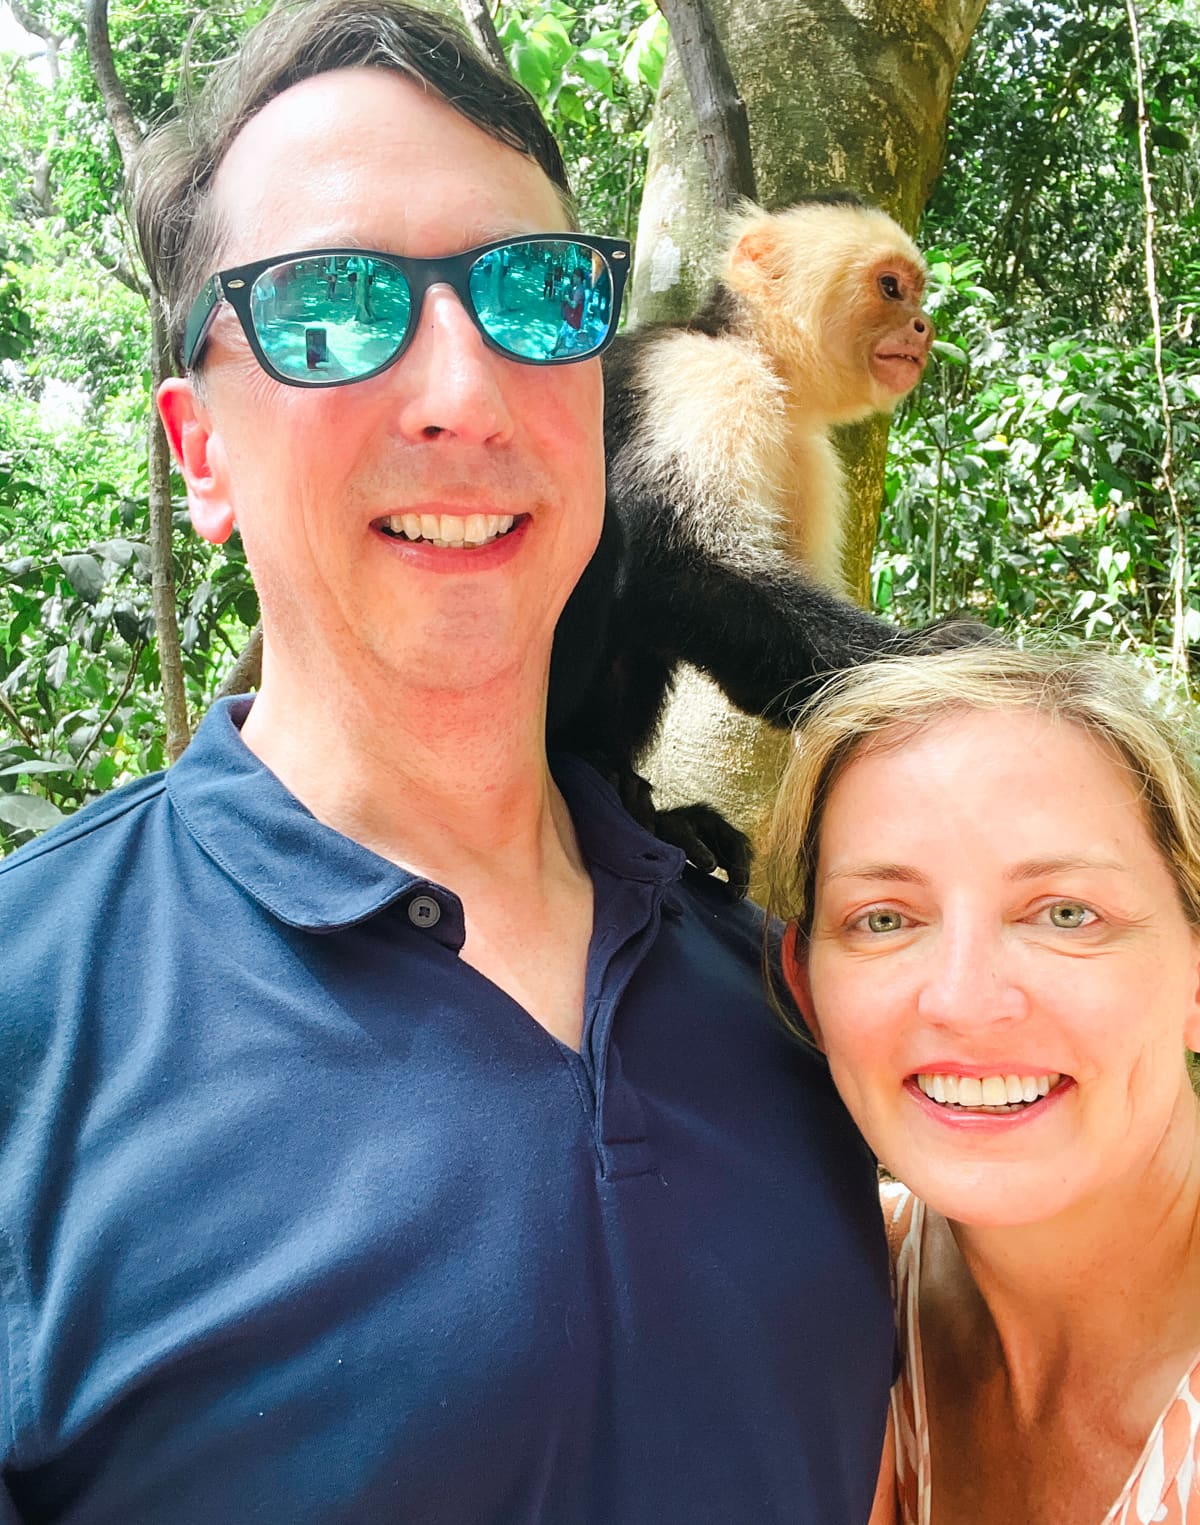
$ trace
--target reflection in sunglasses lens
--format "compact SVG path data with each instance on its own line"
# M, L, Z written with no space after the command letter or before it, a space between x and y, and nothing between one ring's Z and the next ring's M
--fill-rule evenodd
M411 293L405 276L395 265L361 255L339 255L286 262L272 267L257 279L251 294L251 313L255 332L271 364L281 373L296 380L325 382L363 377L385 365L395 354L406 335L412 311Z
M271 267L254 282L249 303L254 331L271 366L288 379L319 384L363 378L389 364L404 343L413 315L412 293L406 275L390 261L365 255L341 254L285 261ZM532 361L587 356L602 344L609 328L613 288L610 270L603 256L569 240L515 240L480 256L469 269L468 292L481 328L496 345L515 357Z
M606 261L596 252L572 242L556 240L517 240L480 256L470 271L469 288L478 317L489 336L511 354L529 360L585 356L601 344L608 330L613 285Z

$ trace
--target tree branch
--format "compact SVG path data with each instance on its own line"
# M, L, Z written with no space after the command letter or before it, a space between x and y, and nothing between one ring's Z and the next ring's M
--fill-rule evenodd
M174 531L170 490L170 453L160 420L152 406L148 422L148 486L153 607L166 726L166 752L173 763L188 745L190 734L176 600L174 561ZM85 0L87 54L126 170L142 142L142 134L115 69L108 28L108 0ZM152 397L171 372L170 350L161 305L152 291L148 303L151 321L151 369Z
M145 643L140 638L133 648L130 663L122 686L115 700L76 759L76 767L80 769L127 696L136 675Z
M1171 569L1172 619L1172 669L1177 675L1186 671L1186 654L1184 594L1188 581L1187 548L1183 520L1176 489L1173 455L1173 436L1174 422L1163 367L1163 340L1160 304L1157 286L1155 246L1156 217L1148 147L1148 116L1146 106L1138 19L1134 0L1125 0L1131 30L1133 63L1137 90L1139 159L1145 214L1144 252L1147 295L1152 319L1154 348L1154 363L1164 430L1164 443L1161 464L1162 481L1171 507L1173 552Z
M14 727L28 746L36 750L38 746L36 739L26 727L17 713L2 693L0 693L0 710Z
M219 699L249 692L260 685L263 647L263 631L261 621L254 628L240 656L219 687L215 697Z
M23 30L47 42L61 42L63 34L56 33L37 17L19 0L9 0L9 7L15 20Z
M116 254L114 263L108 264L100 255L96 254L97 262L103 270L132 292L148 302L152 297L146 282L141 279L135 269L128 265L122 255Z
M22 29L43 41L46 46L45 58L52 81L57 83L60 77L59 62L59 51L67 34L55 31L37 17L19 0L9 0L9 8L14 18Z
M106 113L126 168L140 145L143 135L134 116L127 96L116 72L112 54L108 25L108 0L85 0L86 38L89 59L105 108Z
M499 39L492 17L485 0L460 0L460 10L469 31L479 47L499 69L507 74L511 74L507 58Z
M660 0L695 112L713 199L718 208L729 210L744 196L754 200L756 192L747 112L718 35L707 0Z

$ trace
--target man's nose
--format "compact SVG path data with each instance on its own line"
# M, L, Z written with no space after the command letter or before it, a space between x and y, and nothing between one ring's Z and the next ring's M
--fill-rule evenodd
M1018 978L1011 945L1003 927L981 919L958 917L946 919L930 942L921 968L916 1008L923 1019L938 1026L963 1030L1020 1020L1028 1011L1028 1000Z
M438 284L426 290L415 336L396 368L401 392L400 427L407 438L415 440L454 438L472 443L505 443L512 435L513 423L504 389L504 372L510 363L488 348L457 294L448 285Z

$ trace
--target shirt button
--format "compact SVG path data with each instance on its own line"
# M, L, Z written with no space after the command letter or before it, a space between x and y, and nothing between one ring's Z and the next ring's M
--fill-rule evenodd
M409 902L407 910L410 923L419 928L431 928L437 925L441 916L441 908L437 900L427 895L418 895Z

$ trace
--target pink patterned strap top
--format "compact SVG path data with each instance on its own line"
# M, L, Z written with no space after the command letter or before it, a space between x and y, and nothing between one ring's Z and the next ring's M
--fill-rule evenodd
M929 1438L919 1317L919 1296L924 1205L901 1185L888 1183L881 1186L881 1198L892 1255L893 1288L903 1364L892 1392L892 1417L896 1441L897 1488L901 1525L931 1525L932 1493ZM1200 1353L1158 1419L1125 1487L1099 1525L1200 1525Z

